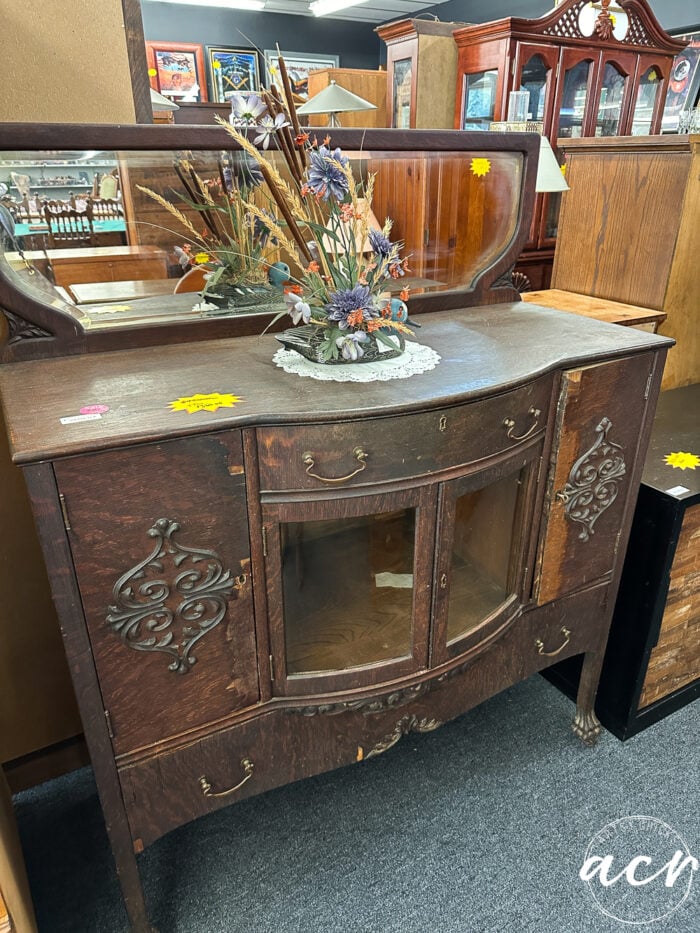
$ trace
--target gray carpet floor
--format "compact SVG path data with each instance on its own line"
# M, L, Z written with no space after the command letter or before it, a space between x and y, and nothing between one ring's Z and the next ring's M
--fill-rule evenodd
M634 929L656 933L700 932L700 872L696 872L688 899L665 920L634 927L605 916L596 906L588 888L577 876L589 841L605 825L626 815L649 815L664 821L682 835L694 856L700 859L700 703L694 703L623 744L606 732L595 749L583 747L569 731L574 705L543 679L535 676L431 734L409 736L378 758L258 796L187 825L156 842L139 859L151 916L161 933L507 933L623 933ZM123 933L126 923L91 770L87 768L16 796L16 810L41 933Z

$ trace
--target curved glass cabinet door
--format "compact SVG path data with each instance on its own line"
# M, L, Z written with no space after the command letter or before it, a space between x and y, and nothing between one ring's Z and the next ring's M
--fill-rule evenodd
M526 557L523 552L525 529L531 524L526 517L532 510L533 464L539 448L531 448L528 453L512 458L498 467L442 484L440 509L441 549L437 563L435 590L437 607L433 643L433 662L455 657L486 637L515 612L523 599Z

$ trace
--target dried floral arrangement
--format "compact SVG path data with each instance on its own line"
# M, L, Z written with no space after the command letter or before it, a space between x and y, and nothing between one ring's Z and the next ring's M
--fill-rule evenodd
M408 262L400 256L401 243L390 240L392 223L388 218L380 230L370 222L374 175L357 182L347 156L326 136L321 142L300 126L284 61L279 59L284 94L273 88L258 95L233 95L231 123L216 118L241 148L220 164L217 180L203 180L187 160L175 166L186 193L179 196L185 205L200 212L207 228L200 234L178 207L148 189L142 189L184 224L192 241L179 249L182 265L203 265L209 272L204 298L226 284L237 286L282 287L284 306L272 323L288 312L298 330L286 332L285 345L319 362L366 361L398 355L404 348L404 336L413 333L408 327L407 289L400 289L400 297L393 297L387 283L405 276ZM270 145L281 154L281 162L270 157ZM290 263L279 262L280 250Z

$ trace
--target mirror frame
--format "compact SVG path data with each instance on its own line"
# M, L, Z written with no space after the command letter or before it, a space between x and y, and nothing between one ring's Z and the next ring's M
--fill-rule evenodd
M61 309L61 298L46 303L27 290L19 290L0 252L0 313L0 362L5 362L259 334L273 315L248 315L135 325L104 331L84 330L77 316ZM511 152L523 155L519 211L513 235L500 257L478 274L470 287L412 296L410 314L520 301L519 294L512 284L511 273L527 239L535 198L535 183L540 137L534 133L501 133L446 130L343 129L332 130L332 142L344 150L447 152ZM0 152L63 151L99 149L113 151L236 150L237 145L221 126L186 125L20 124L0 124ZM289 324L279 321L278 330Z

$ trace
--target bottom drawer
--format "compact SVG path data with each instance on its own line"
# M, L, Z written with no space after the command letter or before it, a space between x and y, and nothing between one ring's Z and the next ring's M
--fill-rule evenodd
M361 709L344 707L344 701L357 707L357 695L318 698L325 708L316 713L313 698L299 699L301 712L279 704L253 719L234 725L152 758L120 768L120 778L136 852L179 825L234 802L288 783L369 758L391 748L409 731L427 732L463 713L507 687L556 662L581 652L602 649L607 629L606 586L599 586L522 614L486 646L478 646L445 669L436 670L430 678L400 686L392 685L393 692L364 697L368 700Z

